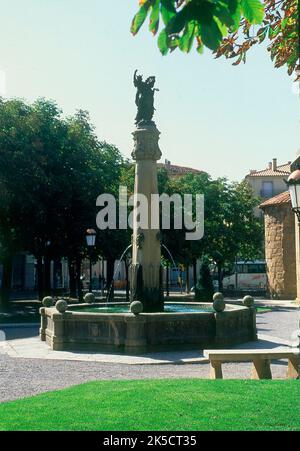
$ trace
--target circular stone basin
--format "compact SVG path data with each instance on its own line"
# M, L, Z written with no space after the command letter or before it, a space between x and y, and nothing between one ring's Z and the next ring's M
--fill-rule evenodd
M164 307L164 313L186 313L215 312L211 305L195 304L173 303L166 303ZM96 313L100 314L103 313L130 313L130 304L124 305L126 304L117 305L119 304L111 304L113 305L101 306L93 306L81 307L73 306L67 310L70 311L77 312Z

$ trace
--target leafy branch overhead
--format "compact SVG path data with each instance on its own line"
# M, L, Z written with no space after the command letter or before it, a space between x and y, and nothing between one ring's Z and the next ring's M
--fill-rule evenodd
M195 42L198 53L203 53L204 46L211 49L218 58L222 55L228 58L235 58L234 65L245 62L247 51L255 44L263 42L267 36L270 41L269 51L276 67L287 65L289 75L298 69L299 58L297 0L264 0L264 4L259 0L139 0L139 9L132 21L131 31L135 36L149 16L149 29L153 35L158 35L158 47L163 55L178 48L184 52L190 52Z

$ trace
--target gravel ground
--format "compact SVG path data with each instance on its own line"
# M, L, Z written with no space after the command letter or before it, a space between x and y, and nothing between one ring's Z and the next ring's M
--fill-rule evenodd
M183 377L209 378L209 364L199 364L171 365L167 364L161 365L133 365L98 363L94 362L64 361L12 358L0 353L0 402L16 399L37 394L43 392L62 388L93 380L104 380L135 379ZM289 339L292 331L299 327L299 310L283 309L277 311L259 314L257 318L258 332L282 338ZM224 364L224 378L248 378L251 370L251 365L247 363ZM6 328L7 339L35 336L38 328L26 328L10 329ZM282 361L272 364L272 371L274 378L284 378L286 369L286 361Z
M300 308L292 309L283 308L263 314L257 314L257 324L258 332L262 334L270 335L281 338L289 340L292 332L300 327L299 321L300 319Z

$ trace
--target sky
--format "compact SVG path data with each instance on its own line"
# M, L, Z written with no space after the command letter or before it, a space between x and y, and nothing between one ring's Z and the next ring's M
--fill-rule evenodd
M286 68L275 69L265 46L255 46L248 54L247 63L234 67L229 60L214 58L208 49L203 56L194 51L187 55L176 51L167 56L161 56L156 42L145 25L135 38L129 33L131 20L138 8L138 0L10 0L1 4L0 49L0 93L8 97L21 97L31 102L40 96L55 100L67 116L79 109L88 110L100 139L116 145L125 157L130 157L133 146L132 134L136 111L135 102L135 89L132 82L134 69L138 69L145 77L155 74L159 90L155 98L156 113L154 119L161 133L160 146L162 153L162 160L167 159L173 163L206 171L214 177L227 177L232 180L240 180L252 169L264 169L272 158L278 158L279 164L294 159L299 146L299 98L296 85L286 73Z

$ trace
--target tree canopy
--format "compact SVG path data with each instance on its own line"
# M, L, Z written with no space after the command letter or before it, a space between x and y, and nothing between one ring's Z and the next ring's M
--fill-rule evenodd
M13 254L20 251L32 253L37 259L51 260L66 257L71 263L86 256L85 230L94 226L97 211L96 200L100 193L117 191L118 181L123 160L118 150L112 145L99 141L90 122L88 112L78 111L74 116L65 118L55 103L41 98L32 104L17 99L0 101L0 260L4 263L10 260ZM104 231L98 234L97 253L104 253L107 239Z
M177 49L189 53L195 42L198 53L202 53L205 47L213 51L216 57L223 55L227 58L234 58L234 66L246 61L246 54L253 45L263 42L267 37L270 41L269 50L276 67L287 65L288 75L299 72L298 4L297 0L264 0L264 4L259 0L139 0L139 9L132 21L131 32L135 35L149 16L149 30L154 35L158 34L157 44L163 56Z
M184 236L185 231L172 230L166 234L167 245L172 249L178 261L191 263L196 259L205 255L215 262L220 263L222 267L233 264L237 256L246 259L258 258L261 254L263 238L263 227L261 221L253 215L253 208L260 202L253 195L252 190L246 182L230 182L224 178L212 180L210 176L204 173L199 175L189 174L181 178L169 180L169 193L178 193L182 195L189 193L195 195L200 193L204 194L205 209L204 214L204 237L198 241L185 241Z

